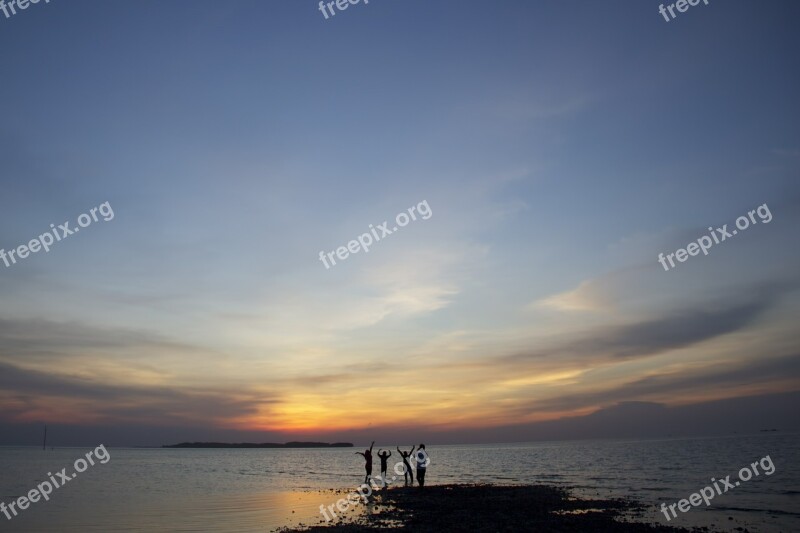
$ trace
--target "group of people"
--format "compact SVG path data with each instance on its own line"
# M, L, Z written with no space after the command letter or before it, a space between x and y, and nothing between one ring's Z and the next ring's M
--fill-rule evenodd
M419 447L412 446L411 450L407 452L402 451L398 446L397 449L402 458L404 467L403 472L406 485L409 485L409 477L412 486L414 482L414 476L411 464L412 457L415 459L416 465L417 480L420 487L424 487L425 475L430 460L425 449L425 444L419 444ZM374 445L374 440L370 447L363 452L354 452L364 457L366 474L364 484L368 483L372 475L372 452ZM381 478L386 481L387 464L388 458L392 455L392 451L383 451L380 447L377 454L381 462ZM418 449L416 455L414 455L414 449Z

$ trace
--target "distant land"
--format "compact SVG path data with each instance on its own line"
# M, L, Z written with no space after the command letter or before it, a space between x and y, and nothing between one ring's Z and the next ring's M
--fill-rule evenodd
M300 442L294 441L283 444L279 443L229 443L207 442L195 442L191 443L187 442L173 445L163 445L162 448L326 448L353 447L353 444L344 442L336 443L310 442Z

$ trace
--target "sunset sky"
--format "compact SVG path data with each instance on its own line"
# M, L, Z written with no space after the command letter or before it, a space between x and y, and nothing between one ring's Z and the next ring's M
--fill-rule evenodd
M514 439L537 438L536 423L586 415L627 402L652 402L679 410L697 403L800 391L800 245L800 35L795 29L800 3L710 2L665 23L654 2L411 0L371 0L325 20L312 0L127 2L53 1L0 20L2 118L0 122L0 249L12 249L108 200L115 215L10 266L0 265L0 444L33 444L43 423L59 428L64 444L112 431L117 444L163 444L183 440L387 440L420 434L444 442L491 442L496 428L521 427ZM433 213L327 270L318 258L425 200ZM670 253L765 204L773 215L665 273L657 254ZM796 394L775 401L789 410Z

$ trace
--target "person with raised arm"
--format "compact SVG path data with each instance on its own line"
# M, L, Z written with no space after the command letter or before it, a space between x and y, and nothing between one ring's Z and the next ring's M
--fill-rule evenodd
M364 483L366 484L371 476L372 470L372 450L374 445L374 441L372 441L370 448L365 450L365 452L355 452L353 453L362 455L365 459L365 466L366 474Z
M387 463L388 459L391 455L391 452L387 450L382 453L381 452L382 449L379 448L379 450L377 454L380 459L381 465L380 463L380 468L381 478L385 485L387 477L386 472L387 474Z
M415 447L414 445L409 452L402 452L398 446L397 450L403 458L404 468L404 477L406 485L408 485L408 477L410 476L412 486L414 481L413 476L413 472L411 468L410 462L410 458L414 451Z

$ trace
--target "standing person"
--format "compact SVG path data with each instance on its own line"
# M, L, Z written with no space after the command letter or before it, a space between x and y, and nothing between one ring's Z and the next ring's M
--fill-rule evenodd
M384 483L386 483L387 475L386 477L387 467L387 459L391 456L391 452L387 450L382 453L380 448L377 454L380 459L381 463L380 467L381 477Z
M354 452L355 454L359 454L365 457L365 466L366 474L364 483L366 484L371 476L372 470L372 450L374 445L374 441L372 441L370 448L365 450L365 452Z
M425 449L425 445L420 443L417 453L416 457L417 469L417 474L418 482L420 487L424 487L424 480L426 472L427 467L430 462L430 460Z
M410 462L410 458L414 451L415 447L413 445L409 452L403 452L397 446L397 450L403 458L404 468L404 476L405 484L408 485L408 477L411 476L411 484L413 485L414 480L413 477L413 472L411 468Z

